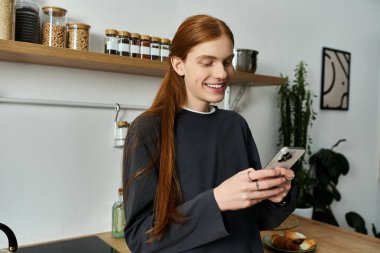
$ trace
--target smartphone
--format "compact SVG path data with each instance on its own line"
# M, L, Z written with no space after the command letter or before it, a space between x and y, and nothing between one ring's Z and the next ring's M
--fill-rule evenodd
M284 167L290 169L302 156L305 152L305 148L295 147L283 147L264 168L264 169L268 169L278 167Z

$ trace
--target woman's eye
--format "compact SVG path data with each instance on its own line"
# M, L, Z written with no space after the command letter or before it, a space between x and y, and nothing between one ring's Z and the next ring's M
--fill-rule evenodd
M213 62L203 62L202 64L205 66L212 66L213 64Z
M232 61L225 61L224 64L226 66L228 66L232 64Z

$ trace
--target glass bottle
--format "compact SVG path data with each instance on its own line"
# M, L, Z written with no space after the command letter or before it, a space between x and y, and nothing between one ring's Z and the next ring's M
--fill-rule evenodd
M13 40L14 38L15 22L15 14L14 16L15 10L15 0L3 0L1 1L0 2L0 39L9 40Z
M46 6L42 8L43 15L42 18L42 44L48 46L64 48L66 47L66 17L65 17L67 10L59 7L52 7Z
M124 145L125 140L129 125L131 125L126 121L117 121L115 122L114 143L114 147L117 148L123 147Z
M150 59L150 40L151 40L150 36L146 35L141 35L140 46L140 53L139 58L144 59Z
M130 52L130 33L127 31L119 31L118 44L118 54L121 56L129 56Z
M160 38L158 37L152 37L151 39L150 48L151 56L151 60L160 60Z
M16 0L16 15L15 36L15 40L20 41L34 43L40 43L40 33L41 35L40 26L40 12L39 14L40 6L33 0Z
M160 52L160 60L163 61L167 60L169 56L170 50L170 40L165 38L163 38L161 39Z
M105 32L106 37L105 38L105 48L104 52L107 54L117 54L118 48L118 31L114 29L106 29Z
M138 57L140 53L140 34L136 33L131 33L130 50L130 56L133 57Z
M123 238L124 236L124 228L126 223L125 220L124 212L123 195L123 188L119 188L118 190L119 200L115 202L112 208L112 236L115 238Z

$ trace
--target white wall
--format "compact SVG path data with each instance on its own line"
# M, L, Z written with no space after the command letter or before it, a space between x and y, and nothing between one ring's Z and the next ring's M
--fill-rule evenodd
M80 21L91 24L91 51L102 52L104 28L114 28L171 38L182 20L191 14L206 13L222 18L229 24L235 35L236 47L253 48L259 51L259 63L257 73L272 75L282 74L293 76L293 69L301 59L307 62L311 87L318 97L314 102L318 117L312 130L314 152L323 147L329 147L340 138L347 138L348 142L343 144L336 150L346 154L352 170L338 182L343 199L332 206L341 226L347 227L344 218L345 213L352 210L358 212L366 219L367 225L374 223L380 228L380 195L379 166L380 134L379 91L380 79L380 2L376 0L292 1L271 0L201 1L131 1L111 0L102 3L88 0L40 1L41 5L54 5L67 8L70 21ZM112 147L114 111L103 109L88 109L0 104L0 222L10 225L14 230L21 245L50 240L110 230L110 209L121 181L121 151ZM102 103L149 105L153 98L160 82L159 78L5 62L0 62L0 96L6 97L63 100ZM348 111L319 111L319 100L321 77L321 52L323 45L350 52L352 57L350 92L350 107ZM248 121L258 144L263 163L276 151L278 120L276 105L276 87L250 88L244 96L239 110ZM131 121L139 111L123 111L120 118ZM0 248L6 245L4 236L0 234Z

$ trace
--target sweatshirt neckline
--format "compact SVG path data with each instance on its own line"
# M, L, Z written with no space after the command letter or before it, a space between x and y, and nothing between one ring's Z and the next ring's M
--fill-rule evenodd
M197 111L184 106L181 108L187 111L203 115L207 115L212 114L216 112L216 107L215 107L211 105L210 106L210 111L206 112Z

